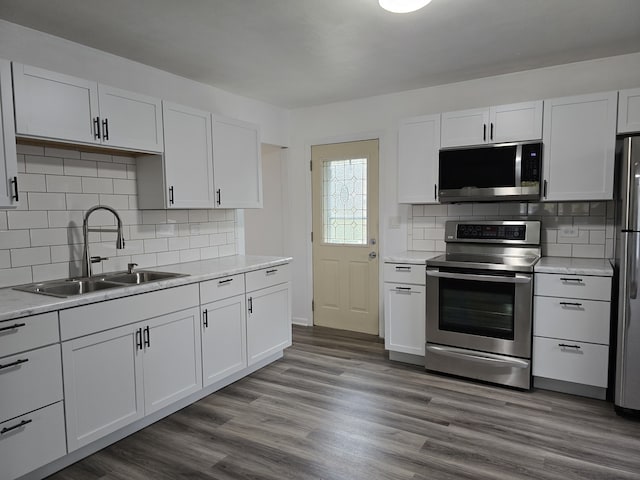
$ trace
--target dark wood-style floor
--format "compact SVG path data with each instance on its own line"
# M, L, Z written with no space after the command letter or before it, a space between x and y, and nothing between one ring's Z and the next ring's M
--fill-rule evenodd
M640 479L640 423L617 417L609 403L545 391L522 392L428 374L421 369L388 361L381 341L375 337L327 329L294 327L294 344L279 361L56 474L50 479L225 479L342 479L346 480L409 479L417 480L488 479Z

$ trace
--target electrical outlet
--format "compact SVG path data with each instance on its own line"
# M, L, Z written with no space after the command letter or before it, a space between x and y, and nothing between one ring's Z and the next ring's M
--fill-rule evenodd
M571 226L565 226L560 228L560 235L564 237L578 237L579 235L579 230L577 227Z

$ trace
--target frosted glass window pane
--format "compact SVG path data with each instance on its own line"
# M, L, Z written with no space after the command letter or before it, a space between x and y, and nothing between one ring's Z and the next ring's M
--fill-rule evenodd
M367 158L361 159L333 160L323 162L323 243L367 245Z

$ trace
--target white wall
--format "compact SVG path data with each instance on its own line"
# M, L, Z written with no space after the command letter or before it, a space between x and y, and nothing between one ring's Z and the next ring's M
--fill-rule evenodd
M311 324L312 277L311 272L311 245L309 239L311 224L309 159L311 145L380 135L380 226L380 245L382 255L406 249L409 207L396 202L397 124L400 118L469 108L635 87L640 86L640 53L626 55L564 65L428 88L297 110L292 111L289 180L290 198L295 199L290 206L291 229L289 234L292 242L290 253L295 259L293 267L293 316L298 323ZM400 228L389 228L394 218L400 216Z
M120 57L21 26L0 20L0 58L19 62L107 84L113 86L162 98L167 100L258 124L261 126L262 142L275 145L289 146L289 111L266 103L229 93L217 88L197 82Z

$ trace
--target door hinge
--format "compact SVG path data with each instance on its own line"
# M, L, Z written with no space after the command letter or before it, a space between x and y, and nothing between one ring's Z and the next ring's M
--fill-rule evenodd
M312 231L310 237L311 235L311 242L313 242L313 233Z
M310 171L312 171L312 165L313 165L312 161L310 161Z
M315 309L315 303L312 299L312 313Z

